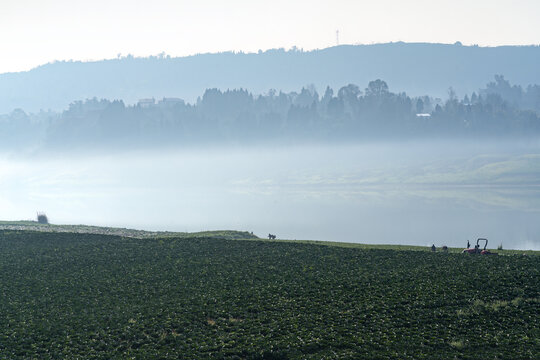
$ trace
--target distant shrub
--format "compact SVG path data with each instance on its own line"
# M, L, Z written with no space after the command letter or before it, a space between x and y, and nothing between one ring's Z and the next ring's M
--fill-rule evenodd
M37 219L38 223L43 224L48 224L48 219L45 213L38 213L37 215Z
M503 247L502 242L497 248L497 250L503 250Z

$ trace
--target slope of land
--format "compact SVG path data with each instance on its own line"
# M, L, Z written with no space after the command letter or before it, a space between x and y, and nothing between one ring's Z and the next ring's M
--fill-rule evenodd
M0 221L0 230L21 230L43 232L74 233L87 234L96 234L138 238L168 237L183 238L197 238L201 237L208 238L231 239L241 240L250 239L258 239L258 237L246 231L223 230L194 232L185 232L151 231L112 227L108 227L85 225L69 225L43 224L33 221Z
M461 254L350 248L264 241L239 241L202 238L155 238L141 239L93 234L54 233L0 230L0 358L125 358L196 359L209 358L232 359L314 359L359 358L395 359L446 358L472 359L483 358L532 359L540 352L540 256L471 256Z
M152 231L124 228L99 226L91 225L83 225L41 224L35 221L25 220L27 221L0 221L0 230L57 233L90 234L126 237L142 239L157 238L207 238L229 240L262 240L258 236L249 231L225 230L219 230L191 232ZM265 241L305 244L336 247L362 249L366 250L373 249L407 251L431 251L431 247L412 245L380 244L370 244L349 242L310 240L273 239ZM498 255L538 255L540 252L533 250L526 250L502 249L496 250L490 249L491 252ZM464 248L455 248L449 247L444 252L453 253L461 253ZM438 247L436 251L441 252L444 244L437 244Z
M290 91L312 84L322 93L328 85L336 90L350 83L362 85L379 78L384 80L397 92L405 91L413 95L432 95L446 99L448 87L453 87L459 96L475 91L492 79L495 74L505 75L512 83L524 86L540 83L540 72L537 67L540 62L540 46L514 46L488 47L400 42L385 44L363 45L345 45L307 52L299 51L270 50L256 54L232 53L206 54L177 58L162 57L138 58L131 57L91 62L70 61L47 64L26 72L0 74L0 115L21 108L28 112L36 112L41 109L63 110L73 101L94 97L112 99L121 99L131 104L142 98L178 97L192 103L208 88L232 89L239 88L249 89L256 94L266 93L271 89Z

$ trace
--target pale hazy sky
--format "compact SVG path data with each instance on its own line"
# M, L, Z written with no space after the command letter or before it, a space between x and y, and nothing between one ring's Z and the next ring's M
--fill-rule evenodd
M336 29L341 44L371 43L397 41L416 42L430 42L476 44L487 46L522 44L540 44L540 0L373 0L369 1L337 0L230 0L226 1L212 0L84 0L0 0L0 73L24 70L55 60L96 60L130 54L137 56L155 55L164 52L172 56L181 56L200 53L232 50L250 52L272 48L297 46L306 50L336 45Z

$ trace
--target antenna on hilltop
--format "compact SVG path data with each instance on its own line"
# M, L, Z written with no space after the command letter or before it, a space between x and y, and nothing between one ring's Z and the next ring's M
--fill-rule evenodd
M336 30L336 46L340 45L339 44L339 30Z

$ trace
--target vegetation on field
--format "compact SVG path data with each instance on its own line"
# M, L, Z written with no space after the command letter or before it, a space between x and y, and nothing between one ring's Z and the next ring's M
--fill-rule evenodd
M0 358L123 358L195 359L200 358L238 359L272 359L396 358L405 359L459 358L464 359L489 358L531 359L540 352L540 256L472 256L450 253L351 248L271 241L239 241L202 238L158 238L140 239L105 235L16 231L0 231Z
M47 224L49 223L48 218L45 213L37 213L37 222L40 224Z
M247 231L221 230L210 231L190 232L151 231L111 227L106 227L86 225L68 225L44 224L32 221L0 221L0 230L25 230L45 232L60 232L79 233L92 234L113 235L127 237L144 238L163 237L192 238L203 237L208 238L231 239L241 240L252 239L258 239L258 237Z

